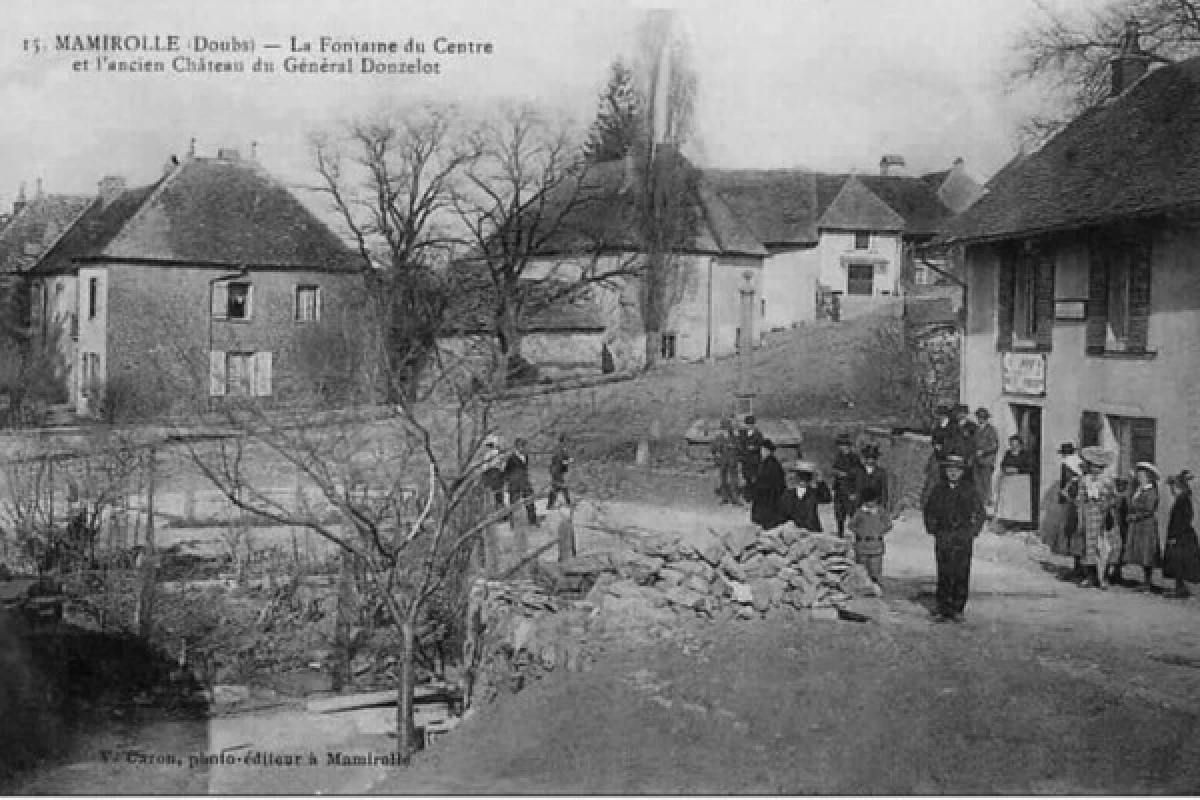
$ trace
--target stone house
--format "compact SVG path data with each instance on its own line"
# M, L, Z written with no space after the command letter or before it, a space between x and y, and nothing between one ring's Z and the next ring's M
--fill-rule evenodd
M950 170L916 177L898 173L905 163L900 156L884 156L879 175L814 173L806 170L705 170L705 176L717 194L766 247L762 316L766 329L780 329L816 319L820 308L819 296L837 295L844 318L875 309L902 293L905 281L934 280L926 264L944 265L948 256L940 249L929 247L943 223L978 198L981 189L967 173L960 158Z
M338 352L362 302L362 267L341 240L288 190L253 162L241 159L235 150L221 150L217 157L173 160L159 181L131 190L120 177L101 180L99 194L32 267L32 319L36 334L46 336L57 325L69 334L62 339L71 402L79 413L94 412L102 397L148 413L209 411L243 397L258 397L270 404L297 402L351 377L333 372L345 367L345 358L321 355Z
M1072 122L1038 151L1013 162L994 176L983 199L949 225L946 240L965 247L967 306L962 393L965 403L990 408L1001 437L1019 433L1037 457L1036 498L1046 503L1058 474L1056 450L1061 442L1103 446L1118 455L1112 471L1125 474L1136 461L1152 460L1166 473L1200 465L1200 272L1194 266L1200 255L1200 58L1148 70L1148 58L1140 52L1134 29L1113 65L1110 97Z

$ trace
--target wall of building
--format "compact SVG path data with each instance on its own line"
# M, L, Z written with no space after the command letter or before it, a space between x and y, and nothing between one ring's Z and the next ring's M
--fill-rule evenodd
M898 234L872 232L870 246L867 250L855 250L855 232L823 230L819 234L819 244L820 282L830 290L842 293L842 318L850 318L874 308L880 298L897 295L899 289L899 282L903 256L902 237ZM848 270L844 257L859 258L867 257L881 259L875 265L873 285L874 297L848 295Z
M107 369L107 295L108 273L106 267L87 267L79 269L78 280L78 333L76 373L77 379L71 393L77 409L87 411L95 401L91 396L88 377L84 373L84 360L90 355L96 356L98 362L95 380L103 385ZM95 283L95 314L91 315L91 295L93 279Z
M75 275L54 275L40 278L31 285L32 322L36 334L45 341L53 337L57 329L57 344L65 371L63 378L70 402L74 402L79 395L79 361L77 336L78 280Z
M1005 395L1002 390L1002 354L996 350L996 271L1000 261L993 246L972 246L967 257L968 303L967 332L964 353L963 398L969 405L989 407L1002 439L1016 431L1010 404L1032 405L1042 408L1041 493L1046 497L1058 475L1057 446L1064 441L1079 442L1082 412L1091 411L1113 416L1154 418L1156 422L1155 456L1164 475L1200 465L1200 416L1195 399L1200 393L1200 276L1193 266L1200 251L1200 236L1195 229L1161 228L1155 236L1148 348L1155 357L1102 357L1085 355L1086 324L1056 320L1051 351L1046 358L1046 396L1041 398ZM1059 298L1086 296L1088 258L1084 244L1062 241L1056 251L1055 295ZM1103 443L1111 450L1117 446L1112 440ZM1160 519L1165 523L1165 505Z
M789 328L798 323L813 321L816 316L816 286L820 263L819 249L814 248L774 251L763 263L763 298L766 302L763 323L765 330L775 330Z
M211 312L211 284L214 278L231 275L226 269L111 264L108 269L107 377L111 386L115 380L133 386L150 406L166 405L171 411L192 411L221 406L228 398L209 398L209 351L272 352L272 403L302 402L330 382L355 380L353 359L363 355L363 301L360 276L310 271L251 271L245 279L254 287L250 319L243 321L213 319ZM321 287L321 315L318 323L295 321L295 288L302 283Z

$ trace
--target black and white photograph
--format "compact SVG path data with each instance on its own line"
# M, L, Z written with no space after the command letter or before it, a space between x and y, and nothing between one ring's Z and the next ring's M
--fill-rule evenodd
M1192 497L1200 462L1200 3L1195 0L347 0L6 0L0 49L0 795L1186 795L1200 791L1200 558Z

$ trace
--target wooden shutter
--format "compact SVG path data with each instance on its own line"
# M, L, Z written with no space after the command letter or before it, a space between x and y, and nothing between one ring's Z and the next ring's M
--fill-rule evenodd
M1096 412L1085 411L1082 415L1081 423L1080 448L1100 445L1100 438L1102 426L1102 422L1101 415Z
M214 319L226 319L228 310L228 285L222 281L212 286L211 295L211 314Z
M1039 350L1049 352L1052 348L1054 321L1055 276L1055 262L1052 252L1039 252L1034 255L1035 283L1035 295L1033 299L1036 322L1035 340Z
M1014 279L1016 252L1006 248L1000 251L996 285L997 333L997 351L1007 351L1012 349L1015 280Z
M1129 421L1131 434L1131 458L1133 463L1144 461L1154 462L1156 447L1156 421L1151 418L1134 418Z
M1151 235L1147 232L1139 235L1131 242L1130 253L1130 290L1128 331L1126 348L1128 352L1142 353L1146 351L1148 344L1148 331L1151 306L1151 294L1153 251Z
M1106 350L1107 332L1108 276L1110 257L1107 242L1093 239L1089 246L1088 289L1086 328L1086 354L1101 354Z
M254 359L252 395L259 397L271 397L272 389L272 353L268 351L255 353Z
M244 319L249 320L253 318L253 299L254 293L252 284L247 284L246 291L246 295L245 314Z
M210 351L210 369L209 373L210 381L210 396L225 396L226 392L226 370L227 366L226 359L226 353L223 351Z

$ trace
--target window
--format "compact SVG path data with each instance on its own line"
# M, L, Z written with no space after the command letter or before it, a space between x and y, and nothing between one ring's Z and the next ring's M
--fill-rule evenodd
M1140 230L1097 235L1090 242L1089 250L1086 349L1089 354L1102 354L1106 352L1146 353L1150 311L1150 293L1152 273L1152 242L1148 231Z
M88 280L88 320L94 320L97 314L98 294L98 278L93 277Z
M212 286L211 302L213 319L246 320L251 319L253 293L251 284L247 282L218 282Z
M873 278L875 269L872 263L860 264L852 263L847 265L848 277L847 293L851 295L866 296L873 296L874 292Z
M1098 446L1114 452L1118 458L1114 466L1117 475L1127 475L1137 463L1144 461L1154 462L1156 454L1156 420L1152 418L1128 417L1101 414L1097 412L1085 411L1082 416L1080 437L1081 447Z
M997 315L997 348L1002 352L1014 349L1033 349L1044 352L1051 351L1054 318L1055 276L1056 267L1053 253L1025 243L1018 248L1013 248L1002 258L997 275L996 303Z
M662 334L661 343L661 358L665 360L676 358L676 334L672 333Z
M299 322L315 322L320 320L320 288L313 285L301 285L296 287L295 296L294 321Z
M210 356L210 396L265 397L272 395L272 353L268 351L258 352L237 352L211 351Z
M869 231L859 231L855 233L855 250L867 250L870 248L871 240L871 235Z

